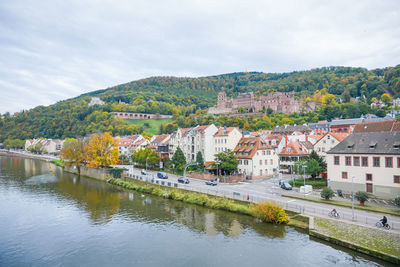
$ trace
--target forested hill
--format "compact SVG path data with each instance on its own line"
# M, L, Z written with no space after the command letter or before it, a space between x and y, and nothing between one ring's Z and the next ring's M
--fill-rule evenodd
M14 115L2 114L0 121L0 142L8 138L18 138L23 139L36 137L61 138L86 135L98 131L108 131L115 135L136 133L143 130L133 125L129 126L122 121L113 118L109 112L116 111L142 112L168 114L174 114L176 118L180 116L187 116L194 113L204 113L207 107L215 106L218 92L224 89L229 97L234 97L239 92L253 91L256 95L265 94L276 91L295 91L298 98L312 97L318 89L334 95L337 100L341 98L359 97L368 104L374 97L380 99L383 94L389 92L392 97L400 97L400 65L392 68L369 70L362 68L340 67L327 67L304 71L285 73L263 73L257 72L235 73L195 78L153 77L115 86L107 89L92 92L45 107L41 106ZM107 103L105 105L88 107L89 100L94 96L99 97Z

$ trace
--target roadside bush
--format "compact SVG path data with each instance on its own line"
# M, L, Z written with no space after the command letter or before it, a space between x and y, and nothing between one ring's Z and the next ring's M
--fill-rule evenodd
M362 203L368 200L369 198L369 197L368 193L367 193L363 191L358 191L357 193L356 191L355 198L361 203Z
M324 188L321 193L321 197L328 200L333 197L334 197L334 191L330 188Z
M326 181L320 180L316 180L306 179L306 185L310 185L314 187L312 188L321 188L326 186ZM288 184L289 183L292 187L293 186L299 187L304 185L304 180L302 179L296 179L294 185L293 184L293 180L289 180Z
M396 197L394 201L397 206L400 206L400 197L397 197L397 199Z
M288 222L288 216L284 210L284 209L278 206L275 202L269 201L264 201L266 202L261 202L257 204L253 204L250 206L250 210L254 217L256 217L266 222L270 222L277 223L279 224Z

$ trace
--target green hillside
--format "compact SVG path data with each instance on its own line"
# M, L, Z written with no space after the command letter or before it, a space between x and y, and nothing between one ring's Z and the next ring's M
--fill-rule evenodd
M157 134L160 132L160 128L162 124L171 122L173 120L171 119L147 119L133 120L127 119L124 121L126 121L128 125L136 125L144 128L145 131L150 133L153 134Z
M333 95L333 101L312 113L301 115L301 119L296 118L297 114L286 116L275 114L268 114L272 123L256 121L250 121L254 129L266 129L285 122L310 121L315 121L319 119L329 119L335 116L349 117L369 113L374 113L382 116L386 111L371 110L369 106L373 98L380 99L384 93L389 92L392 97L400 97L400 65L391 68L368 70L363 68L341 67L329 67L286 73L277 73L243 72L196 78L154 77L139 80L105 89L92 92L45 107L41 106L12 115L7 113L0 116L0 143L8 138L17 138L22 139L42 137L49 138L61 138L83 136L96 132L102 132L107 131L114 135L121 135L139 133L145 130L143 126L127 124L124 120L114 118L110 112L118 111L169 114L174 115L174 119L171 123L163 124L161 128L162 132L170 132L180 126L185 126L200 122L205 123L213 122L212 118L204 116L208 107L214 106L217 101L217 94L222 90L227 92L228 97L234 97L240 92L253 91L256 95L265 94L276 91L295 91L297 98L302 99L313 96L318 89ZM106 104L102 106L87 106L93 96L100 97ZM355 104L350 102L351 98L359 97L359 102ZM345 103L340 104L342 98Z

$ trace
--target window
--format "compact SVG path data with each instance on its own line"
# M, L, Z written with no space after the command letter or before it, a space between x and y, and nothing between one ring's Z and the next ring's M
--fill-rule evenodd
M380 167L380 157L373 157L373 167Z
M393 166L393 158L391 157L387 157L386 156L385 161L386 168L392 168Z
M368 157L362 157L362 166L364 167L368 167Z
M260 176L262 176L262 170L260 170Z
M260 160L260 165L262 165L262 160Z
M265 159L265 165L268 165L268 161L269 160Z
M321 150L321 148L318 148L318 152L322 151Z
M330 135L329 136L328 134L327 139L330 139Z
M400 168L400 157L398 157L397 160L397 168Z
M322 150L322 152L325 152L325 147L323 147Z
M335 142L335 140L331 140L331 143L334 144Z
M347 166L351 166L351 157L350 156L346 156L345 159L345 165Z
M326 144L326 140L323 140L323 144Z
M291 148L287 148L287 152L291 152Z
M360 157L353 157L353 165L356 166L360 166Z
M334 156L334 165L340 165L340 157L338 156Z
M394 177L394 183L399 183L400 185L400 176L396 175Z
M242 164L242 160L239 160L239 164L241 165Z
M347 179L348 177L348 173L346 172L342 172L342 179Z
M372 181L372 174L368 174L367 172L366 177L366 181Z
M373 193L373 185L371 183L367 183L366 186L366 192L371 193Z
M263 149L262 154L263 155L265 155L265 151Z
M248 160L244 160L244 165L248 165Z
M270 162L271 165L273 165L273 159L271 159Z

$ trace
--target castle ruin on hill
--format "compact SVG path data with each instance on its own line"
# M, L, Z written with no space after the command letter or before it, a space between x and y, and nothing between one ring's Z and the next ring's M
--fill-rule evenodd
M270 94L266 95L262 95L259 97L254 96L253 92L239 93L236 98L227 99L226 93L221 91L218 95L218 100L217 107L213 107L209 109L208 113L213 114L232 114L239 113L239 108L242 107L244 108L246 113L249 112L259 112L263 109L266 110L269 108L275 112L286 113L290 113L304 111L306 112L314 110L316 106L315 102L310 102L304 103L294 98L294 92L277 92Z

